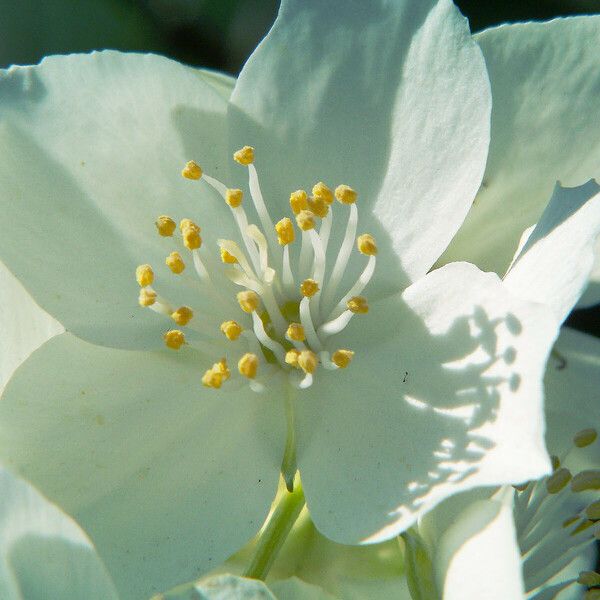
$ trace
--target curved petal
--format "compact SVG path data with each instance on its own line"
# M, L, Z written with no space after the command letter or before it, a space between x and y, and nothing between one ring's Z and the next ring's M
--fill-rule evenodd
M225 149L225 98L198 71L157 56L104 52L91 54L51 57L34 67L13 67L0 76L0 145L5 149L0 166L0 207L7 226L0 240L0 257L41 306L77 336L102 345L132 348L157 344L163 323L137 306L136 266L141 263L154 263L158 276L167 275L163 288L172 276L163 259L174 248L172 238L159 238L153 225L156 216L167 213L176 218L201 216L217 223L227 207L207 192L208 187L182 179L180 172L185 161L196 156L211 172L220 172ZM216 235L208 230L206 244Z
M367 224L385 250L379 253L390 271L389 285L397 288L425 274L460 226L481 182L489 140L490 91L482 55L469 34L467 22L450 1L375 0L367 3L356 0L338 3L315 0L283 0L276 23L243 68L231 98L231 140L235 146L250 144L257 148L257 167L265 172L263 189L278 214L284 211L291 190L310 187L320 179L332 186L345 183L355 188L374 215Z
M61 325L36 305L24 288L0 261L0 343L2 347L0 351L0 392L14 371L29 355L33 351L48 339L64 330Z
M116 590L101 561L89 540L75 522L53 505L31 486L16 477L4 469L0 469L0 596L5 600L41 600L49 598L59 598L63 600L117 600Z
M368 317L369 336L363 328L351 327L340 338L340 346L357 352L348 370L321 376L296 404L297 418L298 462L311 515L319 530L336 541L350 543L386 540L411 525L417 517L448 496L473 487L521 481L541 476L550 468L543 441L542 376L548 352L558 328L548 308L528 303L509 295L498 278L463 262L434 271L408 289L404 294L373 305Z
M123 598L147 597L183 581L189 581L218 564L254 535L264 520L276 490L285 439L285 420L278 393L266 398L249 391L236 394L207 391L200 385L201 356L189 349L176 353L123 351L93 346L66 333L47 342L19 368L5 389L0 406L0 459L10 465L78 520L94 542Z
M538 220L557 180L568 186L580 185L592 177L600 177L600 130L593 125L600 120L600 106L597 100L600 81L596 48L600 34L600 15L555 20L550 22L503 25L474 36L484 54L491 83L493 101L490 152L482 187L464 224L442 258L443 262L467 260L486 270L504 273L516 249L522 231Z
M513 261L504 279L505 284L512 293L529 301L544 303L551 307L559 322L563 321L576 303L587 283L594 264L596 239L600 233L600 187L593 179L584 185L573 188L564 188L558 183L546 209Z
M595 251L595 261L588 284L578 303L577 308L585 308L600 304L600 237L596 240Z

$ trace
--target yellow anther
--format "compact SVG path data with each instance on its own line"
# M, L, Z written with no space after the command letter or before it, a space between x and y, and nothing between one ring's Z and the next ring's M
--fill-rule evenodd
M558 469L551 475L546 479L546 486L548 493L555 494L559 492L567 486L572 477L571 473L568 469L563 467Z
M221 247L220 249L221 261L226 264L234 264L238 263L238 261L236 257L229 253L226 249Z
M559 457L553 455L549 458L551 458L551 462L553 471L555 471L559 468L561 463Z
M200 235L198 230L192 227L184 228L182 234L184 246L190 250L194 250L200 248L202 244L202 239Z
M311 211L305 210L301 210L296 216L296 221L298 226L301 230L306 231L314 229L315 225L315 215Z
M193 161L188 161L182 170L181 174L185 178L193 180L199 180L202 176L203 173L201 168L196 162L192 160Z
M250 379L254 379L257 373L259 360L256 354L250 353L246 353L241 358L238 363L238 369L241 374L246 377Z
M203 385L214 389L218 389L221 387L224 380L223 374L211 368L211 369L206 370L201 380Z
M511 486L514 488L514 489L520 492L522 492L526 490L530 482L525 482L525 483Z
M345 368L349 365L352 360L354 355L353 351L346 349L339 349L333 353L332 358L333 363L340 368Z
M183 332L179 330L169 330L164 334L163 338L166 346L172 349L177 350L185 343L185 336Z
M322 182L319 182L314 185L312 189L312 193L313 197L321 199L328 204L331 204L333 201L333 194L330 188Z
M376 243L373 237L369 234L363 234L357 237L357 247L360 252L365 255L369 256L376 255L378 251Z
M368 313L369 309L367 299L361 296L354 296L347 301L347 309L356 314L364 314Z
M176 224L174 220L168 216L162 215L156 219L155 224L157 228L159 234L164 237L168 237L172 236L176 228Z
M144 287L152 284L154 280L154 273L151 266L147 264L137 266L136 271L136 279L138 284L142 287Z
M171 315L172 318L178 325L183 326L187 325L192 318L194 314L191 308L185 306L181 306L175 311Z
M595 428L588 428L580 431L574 436L573 441L575 445L580 448L586 447L594 443L597 438L598 434Z
M187 229L191 229L199 233L201 229L195 222L188 218L185 218L180 220L179 226L180 230L182 233Z
M242 202L243 196L243 192L239 189L227 189L226 192L226 199L225 197L226 202L230 207L235 208L240 206Z
M298 359L299 355L300 355L300 351L294 348L286 352L285 358L285 362L291 366L299 369Z
M242 332L242 328L236 321L230 320L224 322L220 325L220 329L222 333L226 336L228 340L233 341L238 339Z
M582 571L579 575L577 582L582 585L589 587L596 586L600 586L600 576L597 572L591 571Z
M312 279L305 279L300 285L300 290L301 294L305 297L311 297L315 295L319 290L319 286L318 282Z
M575 515L565 520L562 524L562 528L567 528L579 520L579 515Z
M329 205L323 198L319 197L309 197L307 201L308 203L308 209L320 218L325 218L329 211Z
M303 210L308 210L308 203L307 201L308 197L306 191L302 190L298 190L291 193L289 201L292 212L296 215Z
M335 190L335 196L337 200L341 203L346 204L352 204L356 202L357 196L357 192L348 186L346 185L339 185Z
M217 363L213 364L213 370L221 374L224 380L229 379L231 374L225 357L222 357Z
M302 350L298 356L298 364L303 371L310 374L314 373L316 369L318 364L318 360L317 355L313 352L309 350Z
M573 536L592 527L595 523L593 521L587 520L582 520L580 524L570 532L570 535Z
M245 290L247 291L242 291L237 294L237 299L240 306L243 311L247 313L251 313L257 309L259 305L259 297L255 292L250 290Z
M254 163L254 148L249 146L245 146L234 153L233 156L234 160L240 164L244 165L248 165Z
M297 323L291 323L288 328L286 332L286 337L291 340L301 342L306 339L304 328L301 324Z
M157 295L155 291L147 288L141 288L139 295L139 299L138 299L140 306L146 307L151 306L156 302Z
M585 470L576 474L571 481L571 487L572 491L577 492L589 490L596 490L600 489L600 471L596 470Z
M592 503L587 507L585 511L588 518L595 521L600 520L600 500Z
M293 225L291 219L285 217L275 224L275 228L277 235L279 244L283 246L291 243L294 241L295 237Z
M165 262L172 272L176 274L181 274L185 268L185 264L179 252L174 251L170 253L168 257L166 257Z

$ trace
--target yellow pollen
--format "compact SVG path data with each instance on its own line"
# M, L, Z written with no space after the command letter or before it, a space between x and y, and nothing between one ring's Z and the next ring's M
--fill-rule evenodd
M198 230L192 227L187 227L182 231L183 242L186 248L190 250L194 250L200 248L202 244L202 239L200 235Z
M194 314L191 308L185 306L181 306L175 311L171 315L172 318L178 325L183 326L187 325L192 318Z
M566 486L572 478L571 472L565 468L558 468L552 475L548 477L546 481L546 485L547 491L551 494L555 494L559 492L566 487Z
M368 313L369 309L367 299L361 296L354 296L347 301L347 309L356 314L364 314Z
M592 444L596 440L598 435L596 429L590 428L579 431L574 437L573 441L575 445L580 448L586 447Z
M335 190L335 196L338 201L343 204L352 204L356 202L357 196L357 192L348 186L346 185L339 185Z
M360 252L365 255L369 256L376 255L378 251L376 243L373 237L369 234L363 234L357 237L357 247Z
M319 182L314 185L312 189L312 193L313 197L322 199L325 203L330 204L333 202L333 194L330 188L322 182Z
M297 323L291 323L288 328L286 332L286 337L291 340L296 341L303 342L306 338L304 328L301 324Z
M201 229L195 222L188 218L185 218L180 221L179 226L180 230L182 233L187 229L191 229L199 233Z
M310 211L306 210L301 210L296 216L296 221L298 226L301 230L306 231L314 229L315 225L314 213Z
M300 286L300 290L301 294L305 297L311 297L315 295L319 290L319 283L312 279L307 279L302 282Z
M252 353L246 353L241 358L238 363L238 369L241 374L246 377L250 379L254 379L257 373L259 361L258 357Z
M314 196L307 199L308 205L308 209L320 218L325 218L329 211L329 205L323 198Z
M573 530L569 535L574 536L579 533L588 529L594 525L593 521L586 520L582 520L580 524L575 528Z
M150 289L142 288L139 294L139 299L138 299L140 306L146 307L151 306L155 303L157 296L156 292Z
M286 352L285 358L285 362L293 367L298 368L299 368L298 360L299 354L300 356L300 351L294 348Z
M596 586L600 586L600 576L597 572L591 571L581 571L577 580L579 584L589 587Z
M242 328L236 321L230 320L224 322L220 325L220 329L222 333L226 336L228 340L233 341L238 339L242 332Z
M239 189L227 189L226 192L226 199L225 197L226 202L230 207L235 208L240 206L242 202L243 196L243 192Z
M138 284L142 287L144 287L152 284L154 280L154 274L151 266L147 264L137 266L136 271L136 279Z
M588 506L585 511L588 518L595 521L600 519L600 501L595 501Z
M298 190L291 193L289 201L292 212L296 215L302 211L308 209L307 195L306 191L302 190Z
M257 309L259 305L259 297L254 291L248 290L246 291L242 291L237 294L237 299L240 306L243 311L247 313L251 313Z
M155 224L157 228L159 234L164 237L168 237L172 236L176 228L176 224L174 220L168 216L162 215L156 219Z
M238 261L236 257L231 254L224 248L220 248L221 261L226 264L234 264L238 263Z
M293 225L291 219L285 217L275 224L275 228L277 235L279 244L283 246L291 243L294 241L295 237Z
M181 274L185 268L185 264L181 256L178 252L175 251L170 253L168 257L166 257L165 262L172 272L176 274Z
M216 371L212 368L207 370L206 370L201 380L203 385L215 389L219 389L222 385L224 378L222 374L218 371Z
M309 350L302 350L298 356L298 364L302 370L306 373L312 374L316 370L318 363L318 359L315 353Z
M246 166L254 162L254 148L249 146L245 146L234 153L233 156L234 160L240 164Z
M183 177L192 180L199 180L202 176L203 173L201 168L196 162L192 160L187 162L183 169L181 173Z
M179 330L169 330L164 334L163 338L166 346L171 349L178 350L185 342L185 336L183 332Z
M600 471L596 470L585 470L576 474L573 478L571 485L572 491L577 492L589 490L596 490L600 489Z
M353 351L346 349L339 349L333 353L332 358L333 363L340 368L345 368L349 365L352 360L354 355Z
M213 371L217 372L221 374L224 380L229 379L231 374L225 357L222 357L217 363L213 364Z

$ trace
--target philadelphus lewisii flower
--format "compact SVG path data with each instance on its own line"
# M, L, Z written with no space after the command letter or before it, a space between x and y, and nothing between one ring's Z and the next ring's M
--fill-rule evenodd
M273 28L249 60L237 81L155 57L106 53L45 59L38 67L10 68L0 79L0 141L9 151L0 164L0 203L7 226L0 240L0 258L39 304L67 330L35 351L10 380L0 402L0 458L78 521L94 543L123 598L142 598L208 572L256 534L267 514L282 472L290 489L298 469L312 520L322 534L342 543L378 542L399 534L446 497L471 488L534 480L552 469L543 441L542 374L558 325L577 298L591 267L591 243L598 228L598 189L594 182L570 190L557 186L546 216L524 241L505 280L462 261L432 268L464 220L485 172L490 125L490 90L483 57L460 14L449 1L403 1L356 4L284 0ZM565 254L566 233L577 232L578 245ZM560 269L550 270L557 251L562 254Z

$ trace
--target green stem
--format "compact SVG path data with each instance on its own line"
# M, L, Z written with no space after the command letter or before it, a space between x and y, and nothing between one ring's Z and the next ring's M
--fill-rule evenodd
M293 403L295 390L289 385L285 405L287 429L286 444L281 469L282 474L289 492L293 492L294 486L294 478L297 470L296 455L296 443L294 417L294 410Z
M284 496L280 499L266 527L260 536L256 550L251 562L244 574L245 577L262 580L264 581L275 559L305 504L305 500L301 483L297 481L293 492L284 492Z

